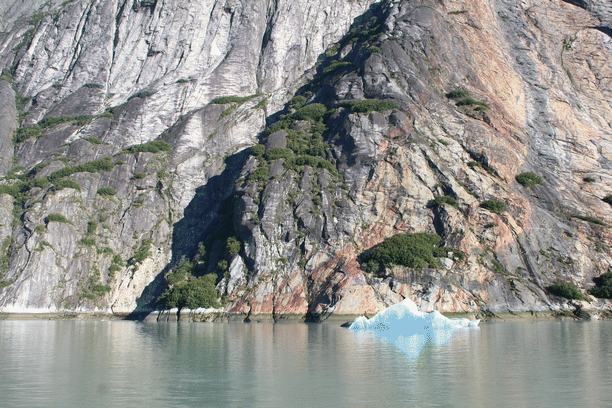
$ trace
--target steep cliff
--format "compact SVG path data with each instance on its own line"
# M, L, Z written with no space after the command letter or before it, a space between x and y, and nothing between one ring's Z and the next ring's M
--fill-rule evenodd
M611 265L610 205L603 200L612 191L610 82L612 9L603 2L397 1L300 2L75 0L43 3L35 10L17 1L3 4L0 40L0 147L2 184L0 188L0 241L2 247L0 311L60 310L129 312L156 307L214 305L210 299L222 296L222 308L231 313L317 315L371 313L409 296L421 309L454 312L552 310L570 307L567 300L545 289L557 281L588 289ZM384 239L401 233L437 233L436 258L416 268L376 262L374 254ZM605 301L591 297L584 307L607 308Z

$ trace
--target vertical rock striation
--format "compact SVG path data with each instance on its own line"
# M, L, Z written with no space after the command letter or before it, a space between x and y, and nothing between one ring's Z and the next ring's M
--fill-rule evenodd
M611 265L610 205L602 200L612 192L610 108L611 8L603 1L504 2L484 0L443 3L431 1L181 1L75 0L67 2L31 2L29 10L18 0L0 5L0 177L0 236L3 252L0 274L0 311L70 310L124 313L151 309L162 292L166 307L180 301L173 298L212 274L229 313L311 316L371 313L409 297L423 310L457 312L555 310L574 306L545 289L556 281L588 289ZM368 252L396 233L437 233L448 252L425 268L367 264ZM514 178L524 172L535 172L543 182L527 188ZM591 298L591 307L607 307L604 301Z

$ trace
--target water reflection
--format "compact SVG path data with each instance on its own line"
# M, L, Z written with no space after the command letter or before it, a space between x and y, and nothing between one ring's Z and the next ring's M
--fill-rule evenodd
M373 405L382 406L548 406L610 406L612 355L612 322L551 322L486 324L476 331L458 330L445 346L426 344L418 358L413 360L392 345L369 333L358 335L335 324L273 324L265 323L191 324L177 323L149 324L133 322L71 321L0 321L0 407L120 407L129 406L184 407L357 406Z

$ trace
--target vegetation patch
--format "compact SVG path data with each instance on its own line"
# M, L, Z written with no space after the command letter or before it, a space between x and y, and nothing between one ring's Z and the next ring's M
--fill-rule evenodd
M537 175L532 172L525 172L520 174L515 177L516 181L522 185L527 188L537 185L542 184L543 181L541 177Z
M131 265L135 265L142 262L146 259L151 256L151 252L152 240L148 239L142 241L141 245L135 252L129 263Z
M612 195L606 195L602 200L610 205L612 205Z
M486 209L494 213L499 214L506 210L506 204L502 201L492 199L482 202L480 205L481 207Z
M217 278L216 274L209 274L204 276L178 284L164 292L157 300L158 307L162 309L183 308L194 309L201 308L219 307L218 300L219 295L215 287Z
M546 288L552 294L572 300L583 300L588 301L588 299L575 285L564 283L557 282Z
M603 226L608 226L606 223L594 217L590 216L584 216L576 214L569 214L570 217L573 218L579 219L585 221L595 224Z
M116 164L111 161L110 157L100 159L96 160L83 164L74 166L68 166L56 171L52 173L48 177L51 182L55 182L55 181L73 174L81 172L86 172L93 173L112 170Z
M407 233L403 234L398 234L386 239L374 248L361 255L362 268L367 272L379 272L382 265L389 267L396 265L400 265L411 268L421 269L428 266L434 268L439 266L438 258L443 257L447 257L450 251L452 254L453 258L464 259L465 255L461 251L450 248L435 246L440 242L441 238L437 234L423 233L416 233L412 234Z
M102 187L97 190L97 194L103 196L112 196L117 195L117 191L113 188L111 187Z
M434 199L434 206L436 207L440 206L444 204L448 204L455 207L457 206L457 201L454 197L446 195L442 195L444 196L439 196Z
M71 222L64 216L60 214L56 213L52 213L48 215L47 215L44 220L46 225L52 222L71 224Z
M172 149L172 146L166 142L159 140L157 140L138 145L134 145L129 147L118 154L123 154L127 153L131 154L142 153L154 153L165 152L170 153Z
M232 96L228 96L218 97L214 99L209 103L213 104L229 104L236 103L241 104L257 96L259 96L259 94L254 94L256 95L244 96L246 97Z
M343 102L338 105L350 109L354 113L368 113L374 111L383 113L389 110L394 109L399 109L399 106L395 102L389 101L382 101L370 99L365 99L356 101Z
M598 298L612 299L612 272L606 272L600 276L593 278L593 280L597 286L589 290L590 294Z
M53 191L59 191L68 188L74 189L78 191L81 191L81 185L76 182L72 180L62 179L58 180L56 180L50 190Z

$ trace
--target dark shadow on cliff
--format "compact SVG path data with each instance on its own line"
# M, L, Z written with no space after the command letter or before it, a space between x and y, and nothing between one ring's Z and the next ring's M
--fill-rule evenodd
M165 289L164 275L183 260L192 258L198 249L198 244L203 241L218 228L221 222L221 213L226 212L224 206L230 205L235 183L238 178L250 155L250 149L246 149L234 155L227 157L225 161L225 168L222 173L209 179L207 183L197 188L194 197L184 211L184 216L181 220L174 224L172 242L172 259L169 263L144 290L137 300L137 307L128 318L135 319L142 319L156 308L156 300Z

